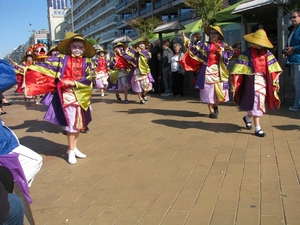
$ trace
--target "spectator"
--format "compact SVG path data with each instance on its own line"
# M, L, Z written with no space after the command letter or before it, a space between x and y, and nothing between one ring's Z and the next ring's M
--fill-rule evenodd
M174 55L172 50L169 47L170 44L169 41L165 41L162 46L163 48L162 63L163 75L163 79L165 90L165 92L160 95L163 96L168 96L172 95L172 87L171 68L171 59L173 56Z
M159 65L160 63L158 57L159 52L161 54L162 51L159 45L159 40L155 40L153 43L153 48L152 46L150 53L151 51L151 58L149 64L151 73L154 80L153 86L153 90L155 94L158 94L160 89L159 86L159 75L161 72L161 68Z
M298 9L293 9L291 12L291 17L290 17L292 25L288 28L289 31L287 43L285 50L285 54L287 58L286 64L289 65L290 69L290 73L294 84L295 90L295 94L294 105L290 107L289 108L290 111L298 111L300 107L300 9L296 8Z
M184 76L184 72L185 72L183 68L178 62L180 60L181 60L184 54L181 51L181 45L177 43L173 45L175 46L174 47L175 54L171 59L171 65L172 79L173 85L172 89L173 91L173 95L176 97L182 97L183 95Z

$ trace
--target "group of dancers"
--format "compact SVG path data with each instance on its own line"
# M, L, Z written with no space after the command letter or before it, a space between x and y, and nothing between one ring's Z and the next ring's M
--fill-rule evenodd
M87 157L76 147L80 131L84 130L92 120L90 106L93 86L100 90L100 96L104 96L105 89L114 87L116 91L116 99L128 103L128 92L131 88L137 95L140 104L146 104L148 100L147 95L148 91L152 89L153 78L150 71L149 64L151 54L148 48L149 44L147 40L138 41L131 49L124 43L120 42L114 45L114 56L108 60L106 51L99 46L93 46L81 34L67 32L63 41L48 52L48 57L41 61L34 62L34 57L27 52L25 66L14 66L16 73L23 75L23 80L19 79L17 90L22 89L25 96L34 96L45 95L42 101L48 108L44 118L52 123L61 125L68 135L68 161L71 165L76 163L78 158ZM197 78L195 84L195 88L199 89L201 103L207 104L210 118L217 119L220 112L218 104L228 101L230 88L228 81L231 74L234 93L234 100L240 108L246 110L247 114L242 118L247 129L252 129L252 117L255 127L255 135L261 137L266 135L261 128L259 119L266 111L265 103L268 99L269 108L280 107L280 101L277 93L279 89L279 76L282 70L273 54L267 49L273 47L264 30L260 29L253 33L245 35L244 39L252 45L240 54L231 72L226 69L234 52L233 48L224 41L224 34L219 26L209 26L204 28L205 34L209 36L209 41L202 41L192 42L182 33L182 39L187 50L179 63L187 70L197 72ZM124 99L119 95L124 92Z

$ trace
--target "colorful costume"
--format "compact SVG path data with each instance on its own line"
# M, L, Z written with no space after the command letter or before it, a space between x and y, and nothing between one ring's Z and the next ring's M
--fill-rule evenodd
M204 32L209 36L217 34L219 35L219 38L208 42L200 42L200 41L196 44L189 44L190 40L185 37L184 41L186 46L188 43L189 45L190 54L192 59L198 61L203 65L198 65L198 67L202 66L199 73L197 76L195 87L200 90L200 100L204 103L214 106L214 112L210 111L209 118L217 118L219 112L217 106L220 102L224 102L229 100L229 96L228 92L229 86L228 84L229 72L227 69L230 60L234 53L233 48L223 41L224 40L224 36L221 30L218 26L208 26L210 27L205 27Z
M274 55L269 50L263 49L256 49L252 47L241 53L236 62L231 73L232 75L232 81L234 89L234 102L242 109L250 111L251 115L257 116L261 116L266 113L265 102L267 101L270 109L279 108L280 106L280 100L276 91L279 85L279 75L281 74L282 70Z
M51 98L51 102L45 100L49 105L44 118L48 121L63 126L63 130L67 131L68 145L68 162L74 165L77 161L76 157L81 158L86 158L86 155L80 152L76 146L80 131L84 130L91 120L90 104L90 100L92 92L92 78L94 75L94 66L91 58L96 54L94 47L81 35L71 32L67 32L63 41L57 45L57 50L61 53L57 56L52 56L47 58L44 62L40 62L35 65L30 66L27 71L25 78L25 92L28 94L37 95L45 93L52 92L52 95L47 95L47 98Z
M36 63L36 55L34 54L34 50L33 45L29 47L22 59L20 64L16 63L17 62L11 61L11 62L16 74L17 80L17 87L15 91L17 93L23 93L23 88L24 76L26 72L27 67L31 65ZM29 57L30 55L32 59L31 61L27 60L28 55Z
M95 75L95 87L101 90L106 89L108 86L108 80L109 76L108 72L109 68L109 60L107 60L105 55L108 53L104 50L104 49L100 47L97 51L98 54L95 61L96 74ZM101 96L104 96L104 90L101 94Z
M43 62L38 63L29 67L26 74L26 90L27 94L37 95L52 92L52 100L44 117L49 122L63 126L69 126L69 128L63 129L70 132L74 132L82 130L86 127L91 120L91 114L89 108L90 102L90 98L92 91L92 77L94 73L91 59L85 57L79 58L68 55L62 55L62 54L57 57L49 57ZM69 107L76 109L76 121L75 126L70 126L68 119L69 115L69 111L65 110ZM64 79L75 80L76 86L75 88L68 88L61 84Z
M132 72L132 68L136 66L135 56L133 52L131 50L127 49L123 43L118 43L115 47L115 52L116 62L114 66L114 69L118 69L118 73L117 88L118 90L122 91L125 89L129 89L131 88L130 81L127 76Z
M247 110L247 115L243 117L243 121L245 122L246 128L250 130L252 129L251 119L252 117L255 124L255 135L259 137L263 137L267 135L262 130L259 123L259 119L266 111L265 102L268 101L269 108L273 110L274 107L279 108L280 106L280 100L277 92L279 89L279 76L282 72L282 70L274 55L270 51L264 48L272 48L273 46L263 29L260 29L255 32L244 36L244 39L248 42L252 44L250 48L240 54L237 61L232 70L232 82L234 89L234 102L238 105L240 109Z
M151 90L152 88L152 84L154 80L150 72L149 61L151 58L151 52L146 49L145 48L145 41L141 41L135 44L137 45L136 49L137 49L135 53L136 59L136 67L135 67L131 82L132 86L132 90L137 93L140 99L139 99L141 104L145 104L148 100L146 96L147 92Z

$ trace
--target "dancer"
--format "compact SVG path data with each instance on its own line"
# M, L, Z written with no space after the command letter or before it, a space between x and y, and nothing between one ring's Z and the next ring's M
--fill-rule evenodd
M132 85L132 90L137 93L139 100L140 104L146 104L148 100L147 96L147 92L151 90L152 88L152 82L154 82L154 80L150 72L149 61L151 57L151 55L150 51L146 49L146 46L149 45L149 41L145 40L141 40L143 41L140 41L135 44L136 50L136 68L135 68L131 83Z
M108 76L109 78L108 72L109 66L109 62L106 57L107 53L101 46L98 50L97 48L97 54L95 64L96 68L95 81L95 87L99 89L100 89L100 95L102 98L105 94L105 90L107 89L108 85Z
M25 95L24 90L24 77L26 73L27 68L31 65L35 64L37 60L37 57L35 53L34 52L34 47L33 45L29 47L26 52L22 59L20 64L17 63L12 60L10 60L11 63L15 71L17 79L17 87L15 91L15 93L23 93L25 102L28 102L29 106L31 104L31 100L33 100L38 105L37 96L29 96Z
M86 155L81 152L77 147L78 140L80 131L84 129L91 122L90 101L92 90L92 78L94 75L93 63L91 58L96 54L94 47L80 34L66 31L64 40L57 45L57 48L60 53L57 57L48 57L45 61L29 67L26 74L25 86L27 94L41 94L49 92L53 92L53 97L44 118L50 122L63 126L63 130L67 130L68 146L68 163L73 164L77 163L76 157L81 158L86 158Z
M208 26L204 28L204 33L210 37L210 39L208 42L204 42L198 41L197 44L190 44L190 40L183 34L184 44L189 46L190 51L194 54L194 59L196 59L202 63L202 65L199 74L197 75L197 79L195 87L200 90L200 99L203 103L207 104L209 112L209 118L218 118L219 112L218 106L220 102L225 102L229 100L229 95L228 91L229 87L228 82L229 72L227 68L230 59L233 55L234 52L231 46L224 42L224 36L222 31L219 26Z
M116 62L113 68L118 70L118 77L116 85L116 97L118 101L122 101L121 96L120 98L119 92L122 91L124 92L125 104L129 103L128 98L128 90L131 88L130 81L127 76L132 72L133 67L135 67L135 58L134 53L133 53L128 49L127 45L121 42L118 42L114 48Z
M251 119L253 118L253 120L255 127L255 136L262 137L266 136L260 125L260 118L266 111L265 102L268 101L269 108L273 110L274 106L279 109L280 105L280 100L277 93L279 90L279 76L282 72L282 70L274 55L268 50L265 48L273 48L272 44L267 37L266 33L262 28L252 33L244 35L244 39L252 45L246 51L242 52L232 70L232 81L234 89L234 100L240 109L247 110L247 114L243 118L246 128L250 130L252 129Z

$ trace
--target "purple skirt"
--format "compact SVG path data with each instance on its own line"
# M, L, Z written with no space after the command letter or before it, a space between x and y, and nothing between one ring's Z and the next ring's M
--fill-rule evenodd
M200 89L200 100L202 103L211 104L216 104L220 102L217 97L215 91L215 89L214 84L209 84L205 83L204 85L204 89ZM229 101L229 96L228 89L224 89L226 90L223 90L225 95L225 102Z

